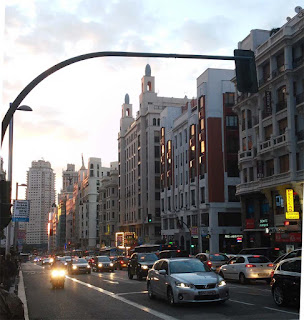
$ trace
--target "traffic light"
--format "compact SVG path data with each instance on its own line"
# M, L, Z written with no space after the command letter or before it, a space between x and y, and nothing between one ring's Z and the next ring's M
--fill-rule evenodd
M152 214L148 214L148 221L149 223L152 222Z
M235 59L236 72L237 90L240 92L254 93L258 92L257 76L254 52L250 50L246 50L236 49L234 52L234 57L247 57L251 59Z
M11 198L11 182L9 181L0 181L0 230L4 229L10 223L11 219L11 202L10 204Z

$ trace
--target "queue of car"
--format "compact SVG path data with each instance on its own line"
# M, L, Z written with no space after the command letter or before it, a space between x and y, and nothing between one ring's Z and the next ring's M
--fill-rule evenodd
M283 306L293 303L299 303L300 299L301 255L301 249L297 249L275 258L272 251L267 248L251 248L242 250L238 255L231 255L220 253L200 253L195 256L189 256L185 250L166 250L158 252L134 252L130 257L120 256L115 257L103 256L88 256L84 258L65 256L55 258L65 265L69 274L98 272L113 272L118 269L127 269L127 277L132 280L135 275L138 280L146 279L149 299L159 297L167 300L169 304L188 302L205 302L212 301L222 303L229 299L229 287L225 280L241 282L241 284L254 283L258 280L262 280L271 285L271 292L275 303L279 306ZM52 265L54 257L35 257L33 262L40 263L44 266ZM264 255L257 253L266 253Z

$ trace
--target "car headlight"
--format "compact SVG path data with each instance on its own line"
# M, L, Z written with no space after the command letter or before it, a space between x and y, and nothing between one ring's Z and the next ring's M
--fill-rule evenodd
M54 277L58 277L59 274L58 270L53 270L51 274L53 278Z
M88 266L87 264L87 268L90 268L89 264Z
M194 285L192 284L180 282L176 281L175 284L177 287L182 288L194 288Z
M67 262L65 262L64 265L67 265Z
M54 259L52 257L50 260L50 263L53 263L54 261Z
M58 275L63 277L64 275L65 277L66 272L64 270L60 270L59 272L58 270Z
M78 266L74 265L72 267L74 270L78 268L76 267Z
M99 262L98 267L102 267L103 266L101 262L100 264Z
M219 287L225 286L226 284L225 280L222 280L218 282L217 285Z
M146 265L142 265L141 268L145 270L149 269L148 268L148 266Z
M113 263L110 263L110 266L113 267Z

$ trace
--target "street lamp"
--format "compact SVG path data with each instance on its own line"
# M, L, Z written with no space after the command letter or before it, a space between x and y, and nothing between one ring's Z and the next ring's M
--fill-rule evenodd
M13 247L14 248L16 249L16 253L18 249L18 247L17 249L18 245L18 238L19 222L17 221L15 221L14 230ZM18 182L16 182L16 197L15 199L17 202L18 198L18 188L19 186L26 187L27 187L27 184L18 184Z
M9 144L8 163L8 181L12 182L12 172L13 152L13 115L10 120L9 127ZM12 223L10 222L7 227L6 236L6 249L5 251L6 255L10 252L11 238L11 231ZM32 108L26 105L22 105L17 108L17 110L24 111L32 111Z

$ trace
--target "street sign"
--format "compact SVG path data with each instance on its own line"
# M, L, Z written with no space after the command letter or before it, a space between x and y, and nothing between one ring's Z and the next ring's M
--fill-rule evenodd
M15 222L29 222L30 200L14 200L13 211L13 219L11 219Z
M286 219L295 220L299 219L299 212L286 212Z

